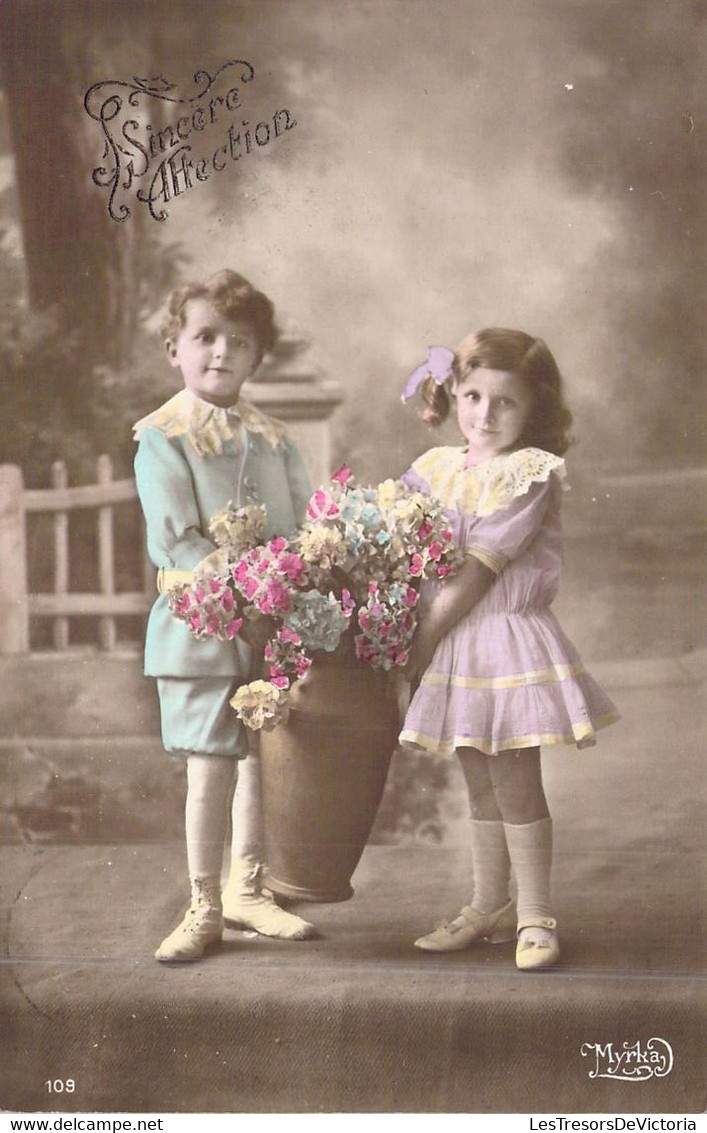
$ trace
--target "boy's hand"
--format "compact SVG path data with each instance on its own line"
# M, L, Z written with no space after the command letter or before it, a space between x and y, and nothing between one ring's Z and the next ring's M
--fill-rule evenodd
M204 579L216 576L224 577L226 575L228 566L228 557L225 549L220 548L213 551L198 563L194 569L195 578Z

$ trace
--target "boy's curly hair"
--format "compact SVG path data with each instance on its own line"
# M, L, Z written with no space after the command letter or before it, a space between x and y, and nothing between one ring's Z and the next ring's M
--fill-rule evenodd
M476 368L485 368L515 373L526 380L533 394L532 408L518 443L521 447L534 446L562 456L571 444L568 432L573 419L564 399L562 378L555 359L543 340L520 331L503 328L487 328L465 338L456 350L450 379L441 386L430 376L422 385L422 417L430 426L437 426L445 420L449 413L455 388Z
M167 302L167 313L160 329L164 342L176 339L185 323L185 306L190 300L202 298L208 300L224 317L245 322L252 328L257 340L261 356L272 350L277 337L273 304L267 296L253 287L243 276L229 269L225 269L213 275L202 284L190 283L176 289L170 293Z

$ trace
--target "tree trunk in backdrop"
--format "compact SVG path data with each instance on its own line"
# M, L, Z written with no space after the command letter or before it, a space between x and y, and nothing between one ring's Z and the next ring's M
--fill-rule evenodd
M138 316L138 291L133 269L140 217L134 214L128 223L118 224L107 215L105 195L92 181L92 171L101 158L100 139L82 104L86 87L94 80L112 77L107 74L95 74L88 43L90 8L81 3L57 4L40 0L2 0L0 7L0 61L13 145L30 303L36 311L57 308L64 330L80 337L86 363L102 363L117 367L128 360Z

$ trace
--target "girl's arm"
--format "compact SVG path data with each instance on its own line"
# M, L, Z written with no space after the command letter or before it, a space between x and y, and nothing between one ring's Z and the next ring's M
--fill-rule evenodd
M496 574L476 558L470 557L457 574L442 584L422 616L414 637L405 673L412 682L422 675L428 666L440 641L463 617L467 615L486 593L496 578Z

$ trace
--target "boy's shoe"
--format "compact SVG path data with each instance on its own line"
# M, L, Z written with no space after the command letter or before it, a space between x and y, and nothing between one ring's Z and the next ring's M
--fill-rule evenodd
M551 967L558 962L560 954L558 937L556 931L557 923L554 918L537 917L532 919L526 919L518 923L518 942L516 950L516 966L521 970L527 971ZM536 930L533 932L529 931L524 933L523 930Z
M300 917L281 908L275 901L272 892L265 888L261 888L260 880L262 869L261 863L252 863L239 859L233 859L229 880L222 894L224 920L232 924L250 929L264 935L281 939L307 939L315 934L314 926Z
M221 909L220 886L217 879L205 879L197 878L192 881L192 898L190 907L179 926L161 943L154 956L157 960L163 962L179 962L195 960L201 957L208 948L220 941L223 930L223 918Z
M490 913L481 913L468 906L463 907L457 917L450 921L446 921L432 932L414 941L415 947L428 951L442 952L463 950L481 941L492 943L501 943L513 940L516 936L516 916L512 901L510 899L505 905Z

